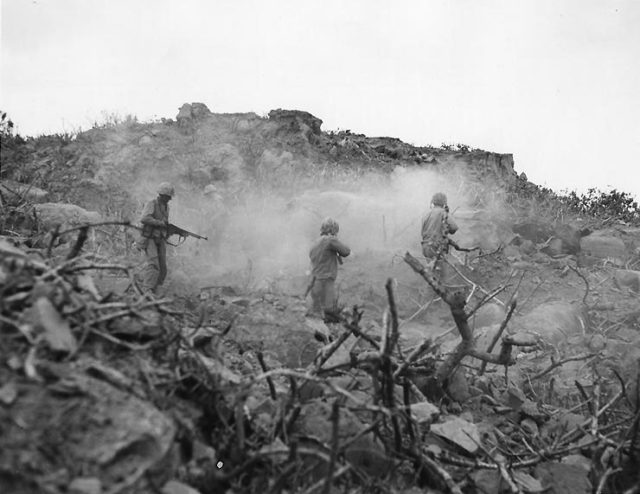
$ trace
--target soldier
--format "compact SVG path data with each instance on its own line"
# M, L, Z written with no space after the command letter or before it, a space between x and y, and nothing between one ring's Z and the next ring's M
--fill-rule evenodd
M144 290L156 293L158 287L163 284L167 274L166 249L167 227L169 223L169 209L168 204L174 195L174 188L171 184L164 182L158 187L158 197L152 200L146 205L141 217L142 229L142 237L139 244L140 250L144 252L145 260L142 276L142 286Z
M342 257L349 256L351 252L350 248L337 239L337 235L339 231L339 224L331 218L327 218L321 223L320 235L311 248L309 254L312 266L312 279L310 288L312 300L312 313L326 319L336 315L337 304L335 288L335 281L337 277L338 264Z
M444 193L438 192L433 195L431 203L431 209L423 219L421 232L423 255L433 263L433 272L442 282L444 273L443 264L443 259L449 251L449 240L448 235L454 233L458 230L458 226L449 216L449 209L447 203L447 198Z

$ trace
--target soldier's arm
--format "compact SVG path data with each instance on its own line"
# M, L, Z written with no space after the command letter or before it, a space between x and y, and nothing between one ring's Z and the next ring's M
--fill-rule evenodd
M346 257L350 255L351 251L350 248L343 243L339 241L340 240L333 238L331 244L332 249L333 249L336 253L342 257Z
M142 214L141 221L142 225L157 226L165 226L164 222L153 217L154 207L154 201L150 201L145 207Z

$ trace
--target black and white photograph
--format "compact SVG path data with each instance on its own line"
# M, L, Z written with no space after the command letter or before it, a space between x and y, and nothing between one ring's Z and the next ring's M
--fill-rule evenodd
M0 0L0 494L640 494L640 1L625 0Z

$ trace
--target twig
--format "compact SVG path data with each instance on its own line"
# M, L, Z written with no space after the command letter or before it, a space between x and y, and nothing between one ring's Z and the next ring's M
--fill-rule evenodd
M461 341L456 348L436 370L435 380L445 389L448 381L454 370L466 356L471 356L487 362L505 366L512 365L515 361L511 354L512 345L524 345L510 336L503 339L501 352L498 356L476 349L472 331L468 323L468 319L464 310L465 298L458 292L447 293L433 276L427 272L424 266L408 252L404 256L405 262L428 283L434 290L449 306L456 326L461 337Z
M255 383L270 376L284 376L291 377L305 381L311 381L328 387L335 393L343 396L353 403L360 407L372 412L385 414L390 417L390 412L384 407L370 405L348 391L325 379L314 375L310 373L303 373L284 368L273 369L265 373L255 376L250 380L246 382L247 388Z
M352 333L354 328L359 329L358 326L364 312L358 310L357 306L354 306L352 312L352 319L344 325L347 330L342 333L338 338L322 349L320 355L316 357L314 364L314 373L318 373L322 366L346 340Z
M535 375L529 378L532 380L536 380L544 376L556 368L561 366L565 363L572 361L576 361L585 360L592 358L598 355L597 353L590 353L592 354L581 355L573 357L568 357L559 361L555 361L554 362L552 358L552 364L544 370ZM584 398L588 401L588 396Z
M481 307L485 305L508 287L509 285L506 284L499 287L490 293L485 295L470 311L468 311L467 317L473 316ZM503 306L505 304L501 303ZM479 285L474 285L477 286Z
M129 266L114 264L93 264L92 265L74 266L64 270L65 273L70 273L79 271L90 270L118 270L127 272L132 268Z
M411 315L411 316L404 320L400 323L400 328L404 326L407 323L411 321L420 314L426 310L435 302L442 299L438 298L435 298L430 300L426 303L418 308L418 310Z
M332 475L332 481L337 479L342 476L346 473L351 470L351 467L348 465L342 467ZM324 484L325 480L320 480L308 488L303 494L312 494Z
M399 328L398 322L398 318L397 309L394 297L393 290L393 281L390 277L385 284L385 288L387 293L389 308L391 319L391 329L389 351L392 351L396 346L399 336L398 328Z
M527 302L531 299L536 292L546 281L546 280L542 279L531 292L525 300L520 304L520 308L519 313L521 313L522 309L526 306Z
M53 246L58 236L59 231L60 229L60 225L56 225L56 226L51 234L51 237L48 245L47 252L47 258L50 258L52 254Z
M485 294L485 295L490 296L492 292L490 292L480 285L472 281L461 272L455 265L450 262L445 258L442 258L461 278L469 284L477 286L479 290ZM506 304L497 298L494 299L501 305L504 306Z
M111 335L95 328L90 328L90 332L104 339L113 343L124 347L130 350L135 351L143 351L148 349L152 346L154 342L149 343L144 345L137 345L129 343L114 337Z
M85 226L81 228L75 243L74 244L66 259L66 260L70 260L75 258L80 252L82 248L88 237L88 227Z
M414 362L426 351L430 348L432 344L432 340L429 338L423 341L408 357L395 371L392 378L396 379L404 373L410 365Z
M584 281L586 286L585 293L582 300L583 305L586 305L586 301L589 293L590 288L589 283L587 279L582 273L579 269L576 268L569 264L566 265L573 271Z
M491 461L497 465L500 474L502 478L507 484L510 490L514 494L519 494L522 492L515 483L513 479L504 462L497 459L493 457L489 451L478 441L466 431L464 429L463 431L473 443L475 443L478 447Z
M621 471L622 471L622 468L617 468L613 469L612 467L609 467L605 472L601 478L598 484L598 487L595 494L602 494L607 482L608 478L612 475Z
M275 386L272 377L267 377L267 381L270 393L271 399L275 401L277 398ZM268 372L268 369L264 360L263 354L260 350L257 354L257 358L263 372Z
M323 494L328 494L330 493L338 450L339 444L339 397L333 402L330 420L332 424L331 451L326 480L324 485Z
M246 433L245 435L244 416L244 400L245 398L241 392L237 398L234 409L235 422L236 428L236 432L237 448L238 453L244 455L245 443Z
M355 336L363 339L366 341L378 351L380 347L377 341L367 334L362 332L358 326L356 325L351 325L349 328L354 335Z
M455 482L449 473L430 457L424 454L420 454L417 450L412 449L406 451L409 455L417 460L429 473L443 484L450 494L462 494L462 490L460 488Z
M515 310L517 303L516 299L512 299L509 309L507 314L493 338L486 351L491 354L495 346L495 345L501 336L507 325L512 315ZM482 376L484 373L486 368L487 362L483 361L480 368L478 375Z
M394 389L394 380L392 372L391 359L391 353L397 344L398 338L398 317L393 292L393 281L389 278L385 286L387 292L389 307L389 318L386 330L385 344L383 346L381 354L381 364L380 369L382 373L382 391L383 401L386 407L392 410L395 408ZM402 440L397 416L392 414L391 419L394 435L396 452L400 450Z
M599 412L600 404L600 383L598 377L595 384L594 382L593 397L593 409ZM594 436L598 434L598 413L594 413L592 416L591 427L591 434Z
M406 377L402 379L403 391L404 408L406 416L406 427L412 446L414 445L416 439L415 434L413 421L411 413L410 390L410 382Z
M476 259L480 259L480 258L492 256L500 252L504 247L501 243L501 245L493 251L488 253L479 254L476 258Z

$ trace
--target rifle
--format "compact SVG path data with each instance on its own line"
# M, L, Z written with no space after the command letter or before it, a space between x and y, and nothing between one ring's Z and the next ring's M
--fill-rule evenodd
M470 248L466 248L462 247L456 242L452 239L447 236L447 240L448 244L458 251L467 252L471 252L476 250L480 250L482 249L478 246Z
M307 287L303 298L306 299L307 297L311 291L315 283L317 277L313 276L310 281Z
M173 235L177 235L183 239L185 239L188 237L193 237L197 239L208 240L208 238L181 228L173 224L168 223L167 228L167 237Z

